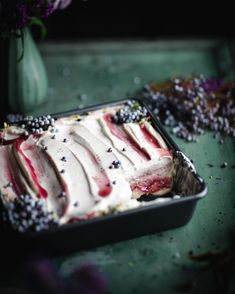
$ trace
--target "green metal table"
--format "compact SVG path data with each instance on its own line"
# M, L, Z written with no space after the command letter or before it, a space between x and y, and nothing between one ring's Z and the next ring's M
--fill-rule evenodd
M179 293L176 289L177 285L185 281L191 281L199 267L189 259L189 251L197 254L208 251L218 251L228 246L228 233L235 228L235 168L231 166L235 164L235 140L226 137L223 145L218 144L218 139L213 139L213 134L209 132L199 138L199 143L186 143L180 139L174 138L179 146L189 158L193 159L199 173L205 180L208 185L208 196L199 202L192 219L187 225L176 229L137 238L61 257L55 259L62 274L66 276L77 266L87 261L91 261L97 264L99 268L108 278L109 293L168 293ZM133 93L143 87L146 82L153 81L160 81L176 75L186 75L194 73L201 73L207 76L212 76L225 74L231 79L233 75L229 50L225 43L218 40L208 41L129 41L128 40L112 42L62 43L48 43L39 45L44 58L49 78L50 85L47 103L31 113L36 115L64 111L125 97L127 93ZM213 285L213 280L207 279L206 282L193 289L190 293L208 293ZM225 169L220 167L223 162L229 162ZM213 163L215 167L209 167L207 163ZM15 279L8 277L9 282Z

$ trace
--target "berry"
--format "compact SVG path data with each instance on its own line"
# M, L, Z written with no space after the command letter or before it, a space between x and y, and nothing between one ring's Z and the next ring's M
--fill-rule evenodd
M53 118L49 115L45 116L38 117L28 116L24 118L21 118L21 120L17 120L14 122L11 116L11 121L13 121L13 123L17 123L18 126L22 128L31 133L36 134L41 134L49 128L54 126L55 119Z
M130 100L126 102L124 107L117 111L112 117L112 119L113 123L117 124L130 123L138 122L142 120L143 118L147 116L147 109L139 104L139 103L135 101Z
M121 166L121 162L118 160L114 160L109 167L111 169L115 168L116 169L120 167Z
M35 199L29 195L20 195L15 199L11 202L7 203L5 206L5 218L12 227L14 229L22 233L25 232L36 232L48 229L52 227L56 227L58 225L58 221L52 212L48 212L43 201L39 199Z
M196 141L198 136L204 133L204 130L211 130L216 134L226 134L235 138L235 102L233 96L234 83L226 84L222 79L206 79L201 75L188 78L181 78L173 79L163 84L147 84L140 94L149 107L153 112L165 125L170 127L173 133L187 141ZM224 144L222 140L220 144Z
M23 116L19 114L8 114L6 118L7 122L8 123L10 124L17 123L23 120Z

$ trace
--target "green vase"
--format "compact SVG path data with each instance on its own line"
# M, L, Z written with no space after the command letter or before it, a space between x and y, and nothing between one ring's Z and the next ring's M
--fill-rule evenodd
M17 113L26 114L40 105L46 100L47 94L48 84L46 72L41 56L33 39L29 28L25 28L23 31L23 40L14 36L11 37L9 41L8 64L8 89L7 94L9 111Z

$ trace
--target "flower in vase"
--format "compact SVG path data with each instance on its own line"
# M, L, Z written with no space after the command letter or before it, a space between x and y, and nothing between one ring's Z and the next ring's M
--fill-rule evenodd
M29 25L36 22L38 24L44 19L48 18L53 12L59 9L63 9L67 7L73 0L7 0L9 1L4 0L0 0L0 35L8 35L12 33L16 33L20 30Z
M55 0L54 3L53 10L59 9L63 9L67 7L72 1L73 0Z

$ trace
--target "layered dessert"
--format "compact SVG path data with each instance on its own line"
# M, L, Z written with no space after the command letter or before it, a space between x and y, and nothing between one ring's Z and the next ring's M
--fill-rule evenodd
M134 101L130 101L126 103L93 111L80 115L73 115L55 119L50 116L45 116L37 118L28 117L16 124L4 127L0 133L0 158L1 162L0 179L1 200L7 209L7 216L15 226L20 227L19 231L35 228L34 221L36 221L36 231L47 228L51 224L63 224L90 218L121 210L137 207L141 204L137 199L143 195L163 196L172 189L173 167L173 157L162 137L153 126L147 110Z

